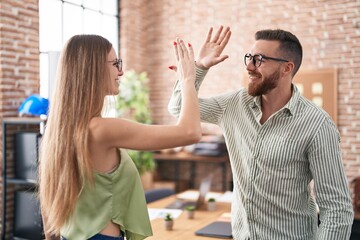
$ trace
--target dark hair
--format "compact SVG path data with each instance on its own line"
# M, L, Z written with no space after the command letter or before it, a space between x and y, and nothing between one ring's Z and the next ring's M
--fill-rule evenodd
M280 43L279 50L284 55L280 57L282 57L289 60L294 62L295 66L293 71L292 76L294 76L300 67L302 60L302 47L300 42L298 38L293 34L287 31L286 31L279 29L274 30L268 29L264 30L261 30L257 32L256 31L255 38L257 40L270 40L279 41Z

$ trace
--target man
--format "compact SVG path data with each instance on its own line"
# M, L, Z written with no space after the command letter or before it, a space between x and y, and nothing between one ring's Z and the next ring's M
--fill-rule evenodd
M339 142L339 132L328 114L301 95L292 80L301 65L302 57L302 47L296 36L289 32L281 30L262 30L255 34L255 42L249 53L245 54L244 61L249 77L248 89L243 89L206 99L199 99L201 116L202 121L219 125L224 135L229 153L234 183L232 209L232 224L234 240L250 239L263 240L306 240L311 239L332 240L349 239L353 217L353 209L342 164ZM224 60L229 56L221 55L231 36L230 28L221 27L213 37L211 28L197 58L196 83L197 91L209 68ZM169 111L175 115L179 114L181 101L179 81L177 82L169 105ZM308 184L313 180L315 184L316 201L319 207L320 226L318 224L318 212Z

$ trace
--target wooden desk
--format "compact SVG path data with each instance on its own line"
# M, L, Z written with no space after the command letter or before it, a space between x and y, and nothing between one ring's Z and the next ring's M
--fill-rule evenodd
M155 161L172 161L174 164L175 178L176 188L176 192L179 192L179 180L180 182L179 162L190 162L191 165L190 170L190 184L189 189L194 189L195 188L194 184L195 180L195 163L210 163L219 164L222 169L222 191L227 191L226 187L227 173L226 163L229 162L229 158L227 154L222 155L217 157L207 156L201 156L193 155L189 153L185 152L179 152L177 153L154 153L153 157Z
M153 232L153 236L146 239L149 240L210 240L214 240L217 238L204 237L195 235L195 231L196 231L205 226L216 220L225 212L230 212L231 204L229 203L225 203L217 202L217 211L207 211L206 206L202 206L200 209L195 211L194 219L187 219L186 213L184 210L178 218L174 219L174 223L173 230L169 231L165 230L164 221L163 219L155 219L151 221L152 228ZM171 196L155 202L148 204L148 208L163 208L168 205L175 200L175 196Z

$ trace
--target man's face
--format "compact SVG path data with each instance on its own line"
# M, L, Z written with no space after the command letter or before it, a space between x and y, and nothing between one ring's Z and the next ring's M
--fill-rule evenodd
M249 61L246 67L249 77L248 91L251 96L259 96L267 94L278 86L280 76L280 72L281 62L275 61L268 59L262 58L261 62L259 67L255 67L252 61ZM253 56L258 54L263 56L277 58L281 58L277 52L279 42L275 41L259 40L256 41L251 50L250 53Z

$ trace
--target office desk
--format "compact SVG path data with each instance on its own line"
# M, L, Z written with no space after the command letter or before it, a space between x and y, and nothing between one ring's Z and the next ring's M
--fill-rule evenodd
M186 213L184 210L178 218L174 219L174 225L173 230L169 231L165 230L164 221L163 219L155 219L151 221L152 228L153 232L153 236L146 239L149 240L215 240L216 238L205 237L201 236L197 236L194 232L218 219L224 212L230 212L231 204L229 203L225 203L217 202L217 210L213 211L207 211L206 206L202 206L200 209L195 211L195 215L194 219L187 219ZM147 205L150 208L163 208L175 200L175 196L171 196L158 201L153 202Z
M229 160L228 154L223 154L225 155L215 157L209 156L199 156L195 155L185 152L180 152L176 153L157 153L153 155L154 161L170 161L174 163L174 168L175 174L176 192L179 192L179 187L180 175L179 168L180 170L179 162L190 162L191 165L190 170L190 184L189 188L194 189L195 176L196 172L195 165L197 163L208 163L219 164L222 169L222 191L226 191L227 169L226 164Z

